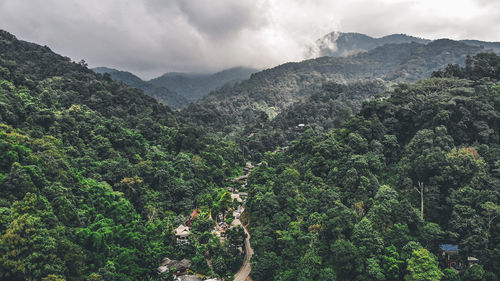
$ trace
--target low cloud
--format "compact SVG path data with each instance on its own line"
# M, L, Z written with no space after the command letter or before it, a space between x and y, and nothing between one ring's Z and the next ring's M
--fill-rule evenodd
M88 0L84 1L68 0L1 0L0 5L0 28L15 34L18 38L49 46L55 51L76 60L84 59L92 66L106 66L131 71L145 78L150 78L169 71L207 72L235 66L248 66L262 68L271 67L284 62L304 59L304 50L321 36L334 30L359 32L374 36L382 36L393 33L404 33L432 39L444 37L458 39L470 38L491 41L500 41L500 3L495 0L357 0L350 1L312 0L169 0Z

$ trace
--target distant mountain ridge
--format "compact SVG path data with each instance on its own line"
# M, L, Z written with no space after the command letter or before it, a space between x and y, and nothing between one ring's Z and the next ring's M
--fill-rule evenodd
M403 34L394 34L378 38L375 38L364 34L351 32L344 33L342 32L332 32L317 40L314 45L309 50L309 57L316 57L326 56L339 57L344 57L367 51L386 44L396 44L409 43L413 42L418 43L425 44L431 41L431 40L416 37Z
M416 37L404 34L393 34L378 38L372 37L364 34L352 32L332 32L317 40L313 46L309 48L307 56L311 58L325 56L340 57L344 57L362 52L368 51L386 44L398 44L416 42L414 43L426 44L432 41L428 39ZM483 47L498 53L500 52L500 42L488 42L476 40L462 40L458 41L472 46Z
M97 67L92 69L98 73L106 73L110 74L112 79L123 82L128 85L142 90L147 94L176 109L183 108L189 103L197 100L203 97L212 91L226 84L232 84L239 81L248 79L252 73L258 70L251 68L237 67L210 74L203 74L175 72L166 73L161 76L148 81L144 81L139 77L129 72L106 67Z
M361 81L368 81L381 78L387 84L406 82L411 82L430 77L432 72L451 64L464 64L466 57L484 51L484 48L470 45L462 42L445 39L430 42L418 43L414 42L397 44L386 44L375 48L369 51L346 57L338 57L326 56L294 63L288 63L253 74L250 79L238 83L231 87L227 86L213 92L196 103L189 106L182 113L193 122L216 131L223 131L230 133L241 129L258 126L272 119L293 104L319 91L324 83L332 82L344 84Z
M113 80L120 81L130 86L137 88L141 90L146 94L157 99L159 101L175 109L181 108L190 102L187 99L181 95L165 87L159 87L151 84L143 80L137 76L131 73L126 71L122 71L106 67L97 67L92 69L95 72L103 74L106 73L110 75Z
M236 67L224 70L219 72L208 74L185 73L171 72L149 81L152 85L168 88L180 94L190 101L195 101L206 95L210 92L230 82L230 84L250 78L250 74L257 72L258 70L253 68L239 67Z

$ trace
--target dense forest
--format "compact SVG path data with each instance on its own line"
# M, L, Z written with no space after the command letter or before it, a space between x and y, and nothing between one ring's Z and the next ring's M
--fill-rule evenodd
M54 53L47 47L25 42L4 31L0 31L0 280L22 280L176 280L177 268L159 272L161 261L189 261L189 273L201 278L232 279L244 261L245 230L239 226L226 229L223 240L213 230L217 225L231 225L238 206L233 190L239 189L247 195L241 221L250 232L253 251L251 276L252 280L470 280L493 281L500 279L500 56L457 42L442 39L425 45L414 43L384 46L350 58L324 58L289 64L254 74L249 80L223 87L180 113L138 90L113 79L109 73L94 73L83 60L77 63ZM176 232L187 224L191 235L181 243Z
M500 108L500 57L492 54L480 54L467 59L466 67L451 65L442 71L434 72L434 77L411 85L403 84L364 104L360 113L344 120L341 125L325 133L318 133L312 129L306 130L285 152L266 153L263 162L250 176L248 209L251 223L252 244L255 250L252 275L254 280L498 280L500 269L500 148L499 144ZM457 260L464 264L472 257L480 260L479 264L465 268L460 272L447 268L440 247L444 244L458 245L459 251Z
M233 86L225 86L211 93L199 101L187 107L181 114L191 123L206 128L215 132L238 133L245 127L252 127L268 119L272 119L293 104L300 101L321 90L322 84L330 82L343 84L369 81L378 79L384 81L388 84L404 82L413 82L427 78L435 71L440 69L449 64L464 64L467 55L473 55L483 50L481 47L473 46L461 42L445 39L439 39L426 44L415 43L389 44L378 47L370 51L347 57L324 57L298 62L288 63L253 74L250 79L237 83Z
M159 277L156 268L164 257L181 259L186 257L193 259L193 271L200 273L224 276L235 272L241 263L241 255L234 250L243 233L235 231L234 238L223 244L218 239L210 238L211 216L215 217L227 205L229 193L222 186L225 178L239 173L244 161L235 143L211 138L198 129L185 125L174 112L138 90L112 80L109 75L97 74L87 68L84 62L74 63L67 58L55 54L48 48L18 40L8 32L0 31L0 280L157 280L161 278L170 280L170 272ZM199 242L179 246L175 241L173 230L196 206L203 211L193 226L194 239L200 238ZM212 256L220 258L209 269L205 260Z

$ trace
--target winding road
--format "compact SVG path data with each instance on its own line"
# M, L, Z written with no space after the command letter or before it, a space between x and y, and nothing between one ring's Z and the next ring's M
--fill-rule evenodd
M251 265L250 260L254 252L251 246L250 241L250 234L245 226L243 226L245 232L247 236L244 242L245 246L245 255L243 263L241 267L237 273L235 275L234 281L242 281L251 280L249 276L249 275L251 271ZM239 219L235 219L233 222L234 225L241 225L241 221Z
M241 225L243 228L247 236L244 242L245 248L245 255L243 263L238 272L235 274L234 281L251 281L252 279L250 278L251 266L250 260L254 252L253 248L251 247L250 240L250 234L246 227L241 223L240 219L235 219L231 225ZM246 179L253 169L254 167L250 162L246 165L249 169L247 173L243 176L234 179L236 180L245 179L245 187L247 184ZM241 215L244 211L244 208L245 207L241 206ZM236 217L236 212L232 214Z

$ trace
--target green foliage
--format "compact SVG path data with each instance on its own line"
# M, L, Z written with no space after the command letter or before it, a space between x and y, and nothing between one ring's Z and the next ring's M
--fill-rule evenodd
M414 251L411 256L407 261L407 269L408 273L405 277L405 280L412 281L426 280L427 281L434 281L441 280L443 274L438 267L435 257L424 248Z
M158 278L156 268L164 257L178 258L179 253L172 229L201 202L204 194L217 194L214 208L219 213L230 205L230 196L223 188L223 179L244 162L233 141L211 137L179 120L178 114L137 90L90 71L84 63L75 63L52 52L48 48L18 40L4 31L0 31L0 269L0 280L144 280ZM224 276L236 271L241 255L219 245L225 265L218 273ZM190 258L196 252L187 248L185 258Z
M359 114L349 117L326 133L316 130L306 130L285 150L265 154L261 165L250 175L247 208L250 212L252 242L255 252L252 275L257 281L265 275L268 280L298 280L303 266L302 257L311 253L311 249L319 249L312 258L308 273L309 280L322 280L319 274L331 267L337 280L439 280L443 274L437 264L445 265L438 245L446 243L458 244L461 252L457 258L464 266L468 256L477 257L487 276L494 276L499 267L499 232L496 202L500 199L500 182L498 173L500 108L496 78L490 75L488 79L477 79L471 76L465 76L471 80L452 77L427 79L410 85L398 85L392 90L363 104ZM280 258L278 267L268 266L270 252ZM446 271L444 277L451 280L459 278ZM465 67L459 69L464 73L477 70ZM422 201L424 217L419 216ZM423 191L423 202L419 192Z
M469 256L477 257L481 264L463 270L459 277L463 280L495 279L500 267L498 203L500 199L500 104L498 82L498 56L489 54L468 58L465 67L451 67L441 75L409 85L401 84L378 96L387 87L383 81L355 82L360 75L370 80L381 75L392 81L402 81L412 71L411 80L426 76L431 69L479 50L445 40L422 45L389 46L346 59L322 58L297 64L288 64L253 75L251 79L234 86L226 86L180 115L140 92L87 69L84 62L78 64L51 52L48 48L20 41L0 30L0 280L149 280L173 278L171 272L159 277L155 269L164 257L192 260L194 272L230 279L243 262L240 249L247 234L240 227L228 230L223 241L211 233L217 220L232 219L228 214L235 206L226 189L228 185L249 191L243 218L249 226L254 255L251 260L253 280L437 280L456 280L457 276L438 267L439 245L445 243L457 244L461 248L457 259L464 264ZM194 219L188 243L177 243L173 231L196 207L201 211ZM248 186L225 182L226 178L238 176L247 158L263 160L248 177ZM231 131L229 136L206 134L211 129L185 124L186 116L192 121ZM353 83L319 85L327 80L338 81L340 71ZM295 123L308 123L305 129ZM273 150L278 145L287 149Z

